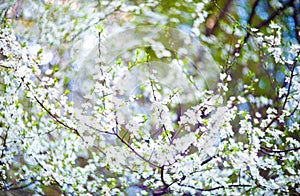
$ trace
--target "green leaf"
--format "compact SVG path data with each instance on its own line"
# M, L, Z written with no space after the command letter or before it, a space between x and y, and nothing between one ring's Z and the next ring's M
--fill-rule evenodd
M100 34L101 33L103 32L103 29L101 25L99 23L97 26L96 24L96 28Z

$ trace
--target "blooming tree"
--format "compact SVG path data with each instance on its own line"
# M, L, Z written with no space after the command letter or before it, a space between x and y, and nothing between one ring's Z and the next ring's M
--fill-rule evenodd
M299 0L281 1L238 0L216 1L144 1L16 0L1 2L0 63L0 188L3 193L46 195L177 195L244 194L248 195L277 194L300 194L300 145L299 141L300 85L299 69L300 39L299 27L300 13Z

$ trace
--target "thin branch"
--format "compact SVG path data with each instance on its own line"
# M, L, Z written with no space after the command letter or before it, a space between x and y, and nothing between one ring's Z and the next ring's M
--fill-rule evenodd
M170 144L172 144L172 142L171 137L170 137L166 128L165 124L163 124L162 127L162 129L165 133L168 139ZM161 116L160 117L161 119Z
M33 157L34 159L41 168L46 172L48 172L48 171L40 162L36 157ZM53 180L56 184L57 185L62 189L63 189L63 188L54 176L51 174L51 176ZM62 193L63 195L67 195L67 193L63 192ZM66 184L71 186L71 184L67 183Z
M287 117L290 117L294 115L297 110L299 106L299 101L297 101L297 104L293 110Z
M288 86L287 95L286 93L285 99L280 111L267 125L262 131L265 132L282 114L285 107L287 103L291 90L293 77L294 77L294 72L298 61L297 60L298 57L300 53L300 51L299 51L296 56L294 61L290 76L290 80Z
M69 42L72 42L73 41L84 32L86 31L100 22L104 20L109 16L113 14L121 8L121 4L120 6L115 7L112 11L106 14L102 17L100 18L95 22L87 26L74 35Z
M275 17L281 14L284 10L293 5L294 0L292 0L284 4L283 5L283 6L278 9L274 12L273 13L267 20L263 20L262 22L255 26L253 27L259 30L263 27L268 25ZM244 38L244 42L245 44L248 40L251 34L251 31L247 30L247 33L245 37ZM238 46L233 52L233 55L237 53L241 53L240 52L242 48L243 44L241 44L239 48Z
M164 166L165 168L164 164L160 169L160 173L162 184L163 182L163 185L168 187L169 185L165 182L164 177Z
M259 24L254 27L258 29L259 29L269 24L276 16L280 14L286 9L291 6L293 6L294 0L292 0L284 4L283 5L283 6L278 9L274 12L273 13L268 19L263 21Z
M4 156L4 151L8 150L7 149L7 145L8 131L10 128L11 127L7 127L7 129L6 129L4 138L2 138L3 140L3 142L1 154L1 160Z
M33 94L34 99L35 99L40 106L53 118L56 122L62 125L66 128L70 130L71 130L84 141L84 138L80 135L78 130L75 128L73 128L68 125L60 120L59 117L54 114L48 109L44 106L42 102L39 100L35 94ZM30 91L31 91L30 86L24 82L24 78L21 78L22 81L28 89Z
M190 185L182 184L180 183L179 185L191 188L195 190L203 192L206 191L213 191L219 189L223 189L229 187L227 188L240 187L251 187L254 185L244 184L233 184L226 186L228 187L222 186L221 186L210 188L198 188Z
M203 161L200 165L202 166L209 162L213 159L217 157L219 155L215 155L211 157L210 157Z
M253 5L250 15L248 19L248 23L251 27L252 25L251 26L253 18L255 16L255 12L257 5L258 7L259 0L256 0Z
M213 27L212 28L208 28L207 26L206 32L206 36L211 36L209 35L213 34L216 28L217 27L220 20L221 19L224 17L229 8L232 1L233 0L228 0L225 5L223 9L220 10L220 14L218 16L214 21Z
M289 97L292 85L292 80L294 76L294 72L298 61L297 60L298 57L300 53L300 50L297 54L293 63L293 66L291 71L289 85L288 84L288 89L286 97L284 101L284 104L282 106L281 113L282 111L285 107L287 103L288 97Z
M291 92L292 84L293 77L295 76L294 73L298 60L296 59L299 57L300 51L299 51L296 56L293 63L293 66L291 70L287 93L285 97L284 102L279 113L272 119L262 131L265 132L283 113L283 111L286 105ZM268 153L278 153L285 152L296 151L300 149L300 147L298 148L291 149L285 150L272 150L266 147L261 146L262 149L265 150L264 153L267 154L272 155ZM296 111L294 108L293 113ZM298 106L297 104L297 106L296 109ZM266 151L268 152L265 152Z
M110 135L115 135L115 133L107 131L104 131L94 127L86 123L83 125L85 125L90 128L101 133L107 134Z
M101 47L101 32L99 32L98 35L98 52L99 64L101 76L104 76L104 72L102 63L101 58L102 54ZM106 108L105 99L105 94L106 94L103 88L102 91L102 104L104 109ZM106 79L105 78L102 80L98 82L102 83L100 84L106 87Z
M284 150L274 150L261 146L261 148L269 153L285 153L293 151L297 151L300 150L300 147L290 149Z
M10 191L15 190L20 190L26 188L31 185L35 183L36 182L31 182L27 184L22 186L9 188L8 190Z
M126 146L135 154L144 161L150 165L156 168L159 168L162 167L154 163L149 160L148 160L141 155L128 143L119 135L117 134L113 134Z
M0 64L0 68L1 67L8 69L12 69L12 67L9 67L2 64Z

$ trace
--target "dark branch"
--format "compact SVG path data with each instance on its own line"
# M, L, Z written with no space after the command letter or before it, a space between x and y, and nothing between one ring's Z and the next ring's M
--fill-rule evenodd
M255 12L257 5L258 7L259 0L256 0L254 3L254 4L251 11L250 15L248 19L248 23L251 27L252 25L251 26L253 18L255 16Z
M221 186L210 188L198 188L190 185L180 184L182 186L188 187L201 192L208 191L213 191L218 189L222 189L226 188L225 186ZM229 187L227 188L240 187L252 187L252 185L244 184L232 184L227 186Z
M292 0L284 4L283 5L282 7L278 9L274 12L273 13L267 20L263 20L262 22L255 26L253 27L259 30L263 27L268 25L275 17L281 14L284 10L293 5L294 0ZM247 33L245 37L244 38L244 42L245 44L248 40L251 34L250 30L249 32L248 30ZM242 49L242 45L241 43L240 47L236 48L233 52L233 55L237 53L240 53L241 47ZM253 20L250 17L249 21ZM249 25L251 25L250 23Z
M215 155L213 156L208 158L201 163L201 166L205 165L207 163L213 159L217 157L217 155Z
M258 29L259 29L269 24L274 18L280 14L286 9L291 6L293 6L293 4L294 0L292 0L284 4L283 5L282 7L278 9L274 12L273 13L268 19L263 21L259 24L254 27Z
M160 166L154 163L149 160L148 160L141 155L128 143L119 135L117 134L113 134L126 146L135 154L144 161L148 163L150 165L156 168L159 168Z
M29 183L21 186L15 187L13 187L9 188L9 191L16 190L20 190L26 188L31 185L35 183L36 182L31 182Z
M228 0L225 5L223 9L220 10L220 13L216 19L214 20L212 28L207 27L206 32L206 36L209 36L214 33L215 30L218 25L218 24L221 18L222 19L224 17L229 8L232 1L233 0Z
M291 70L290 76L290 80L288 86L287 95L286 93L285 99L280 111L267 125L262 131L265 132L282 114L285 107L287 103L289 96L291 92L292 82L294 76L294 72L298 61L297 60L298 57L300 53L300 51L299 51L296 56L294 60L293 66Z
M296 148L289 149L285 150L272 150L268 148L261 146L262 149L268 153L285 153L293 151L297 151L300 150L300 147Z

